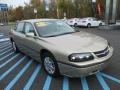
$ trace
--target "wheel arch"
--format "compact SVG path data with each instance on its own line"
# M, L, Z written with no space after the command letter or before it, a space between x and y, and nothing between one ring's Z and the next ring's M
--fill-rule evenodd
M91 25L90 21L88 24L87 22L87 25Z
M42 55L43 53L46 53L46 52L49 53L50 55L52 55L53 58L55 59L55 62L54 62L56 66L56 72L55 72L55 75L52 75L53 77L59 77L60 76L59 67L55 57L53 53L46 49L43 49L40 51L40 58L41 58L41 61L43 66ZM44 68L45 69L45 68ZM46 70L45 71L46 71Z
M40 58L42 58L42 55L45 53L49 53L54 56L54 54L48 50L47 49L43 49L41 50L40 51Z

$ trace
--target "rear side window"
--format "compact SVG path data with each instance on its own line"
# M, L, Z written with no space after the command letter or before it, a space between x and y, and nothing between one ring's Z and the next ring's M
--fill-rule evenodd
M18 24L16 30L17 32L24 33L24 24L25 23L21 22L19 23Z
M88 21L92 21L92 19L88 19Z

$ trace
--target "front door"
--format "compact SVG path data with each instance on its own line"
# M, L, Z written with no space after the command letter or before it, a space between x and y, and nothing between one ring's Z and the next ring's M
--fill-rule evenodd
M35 38L34 37L35 35L36 37L36 33L34 29L32 24L27 22L26 21L24 28L25 35L24 42L24 47L26 47L27 51L26 53L30 55L28 56L30 56L37 60L40 60L40 45L38 44L40 40ZM33 33L33 37L32 37L28 37L27 34L27 33L30 34L28 33Z

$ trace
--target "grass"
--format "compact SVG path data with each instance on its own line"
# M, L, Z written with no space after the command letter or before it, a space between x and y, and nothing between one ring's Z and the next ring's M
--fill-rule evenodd
M16 22L9 22L8 25L10 29L14 27L15 23Z

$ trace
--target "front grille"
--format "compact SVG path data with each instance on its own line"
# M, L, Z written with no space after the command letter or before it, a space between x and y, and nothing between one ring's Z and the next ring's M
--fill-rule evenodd
M109 53L109 47L104 48L106 49L96 52L94 52L95 55L100 58L107 56Z

